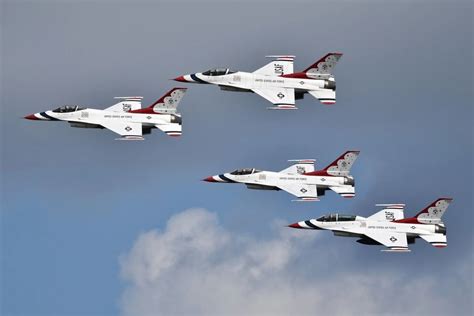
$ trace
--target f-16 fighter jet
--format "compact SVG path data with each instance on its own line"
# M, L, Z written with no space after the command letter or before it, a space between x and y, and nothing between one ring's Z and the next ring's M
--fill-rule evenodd
M31 120L54 121L65 121L70 123L71 127L84 128L106 128L120 135L119 140L143 140L143 135L150 134L153 128L157 128L164 132L170 136L180 136L182 132L182 121L181 116L177 111L177 106L186 92L186 88L173 88L162 97L146 108L141 108L142 97L115 97L121 101L110 107L103 110L82 107L75 105L66 105L53 110L31 114L24 118Z
M379 204L376 206L382 206L384 209L367 218L360 216L333 214L322 216L317 219L313 219L299 222L289 225L289 227L303 229L332 230L335 236L352 237L360 238L357 242L368 245L382 245L388 248L382 251L392 251L405 252L410 251L407 244L414 244L416 238L421 238L435 247L442 248L447 246L446 229L444 224L441 219L452 200L451 198L439 198L417 214L416 216L409 218L404 218L404 204Z
M274 55L265 57L273 58L271 62L252 73L239 71L232 71L227 68L218 68L209 70L201 73L197 73L181 76L174 79L175 81L217 85L223 90L232 91L253 92L273 103L274 107L268 109L298 109L295 105L295 100L302 99L307 92L319 100L322 104L334 104L336 101L336 84L334 76L332 74L336 64L343 54L339 53L329 53L301 72L294 72L293 67L294 56L288 55Z
M249 189L266 190L284 190L298 198L296 201L319 201L318 197L324 195L326 190L331 190L346 198L351 198L355 196L355 182L353 177L349 175L350 169L359 155L359 151L347 151L324 169L315 171L314 164L315 161L311 159L297 160L290 160L293 165L279 172L265 171L261 171L254 168L247 168L205 178L203 181L225 183L244 183Z

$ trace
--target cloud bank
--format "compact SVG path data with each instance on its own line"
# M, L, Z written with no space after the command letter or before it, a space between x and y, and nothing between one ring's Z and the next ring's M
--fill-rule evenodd
M273 232L271 238L261 239L232 232L219 225L216 214L203 209L190 209L171 217L164 231L151 230L140 235L130 251L120 258L122 276L127 285L121 299L120 307L123 315L311 315L402 314L406 315L445 314L454 311L452 297L445 297L438 292L441 287L450 286L461 291L469 290L469 279L463 283L449 284L449 280L442 280L442 276L421 275L416 278L408 278L394 271L368 273L359 271L355 272L348 266L346 271L336 271L332 274L325 273L332 270L323 256L331 252L324 243L318 249L318 232L287 229L280 221L262 225L262 230L272 226ZM471 271L468 264L459 271Z

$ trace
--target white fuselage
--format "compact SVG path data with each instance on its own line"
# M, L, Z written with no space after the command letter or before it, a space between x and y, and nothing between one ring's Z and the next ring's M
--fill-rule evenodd
M341 221L327 222L315 220L316 219L309 220L310 223L317 227L312 229L321 229L349 233L355 236L360 235L365 235L373 231L375 231L405 233L409 236L416 236L428 234L434 234L436 231L436 225L432 224L424 224L402 223L383 221L372 221L358 215L354 221ZM298 222L302 225L309 226L303 228L313 228L304 222Z
M193 75L188 75L184 76L187 81L200 82L191 77L194 76L204 81L203 83L208 83L223 86L231 87L248 90L262 88L285 88L310 91L311 90L317 90L324 89L327 81L322 79L293 78L285 77L264 75L238 71L238 72L216 76L206 76L201 73L197 73Z
M87 108L72 112L61 113L50 111L43 112L34 114L39 120L51 120L41 114L44 113L48 116L58 120L64 121L98 125L107 125L107 123L121 122L132 123L139 123L145 126L152 127L158 125L169 124L174 119L172 114L155 114L137 113L119 112Z
M288 184L300 184L315 185L319 187L340 186L345 184L346 178L337 176L316 176L296 174L286 174L277 172L265 171L262 171L248 175L235 175L228 173L224 174L224 176L236 182L249 184L279 187Z

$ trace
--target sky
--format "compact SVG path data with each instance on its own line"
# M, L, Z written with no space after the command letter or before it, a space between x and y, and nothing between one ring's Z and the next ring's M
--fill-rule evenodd
M1 2L1 237L0 314L5 315L291 315L338 314L469 315L473 314L473 67L472 2L407 1L395 3L384 1L228 1L224 2L158 1L6 1ZM220 91L217 87L173 82L171 78L216 67L252 71L266 64L265 54L296 54L295 70L302 70L331 50L344 53L335 70L338 103L326 107L310 96L298 101L298 111L268 111L269 102L253 94ZM405 216L413 215L434 200L447 195L454 199L443 218L448 230L448 248L437 249L419 240L408 254L380 253L380 247L359 245L354 239L334 237L330 232L292 230L284 225L334 212L367 216L377 211L375 203L406 203ZM103 109L113 104L115 96L142 95L146 106L176 85L189 87L179 107L183 117L183 137L173 138L156 131L141 142L117 142L112 131L70 128L66 123L27 121L21 117L70 103ZM295 203L286 192L247 190L244 186L206 183L201 178L244 167L272 170L286 169L289 159L315 158L317 167L324 167L349 148L362 151L351 172L356 180L356 198L346 200L330 192L318 203Z

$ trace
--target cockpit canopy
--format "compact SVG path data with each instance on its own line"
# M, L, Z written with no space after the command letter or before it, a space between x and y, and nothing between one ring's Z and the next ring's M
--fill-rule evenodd
M78 106L70 105L66 105L52 111L52 112L59 113L75 112L76 111L82 110L85 108L81 108Z
M204 72L201 74L208 76L220 76L235 73L235 71L231 71L230 69L226 68L216 68Z
M246 168L242 169L239 169L232 172L230 173L233 175L247 175L255 173L261 172L261 171L254 168Z
M317 221L326 222L347 221L355 221L356 217L357 216L352 215L334 214L328 214L330 215L325 215L318 218Z

